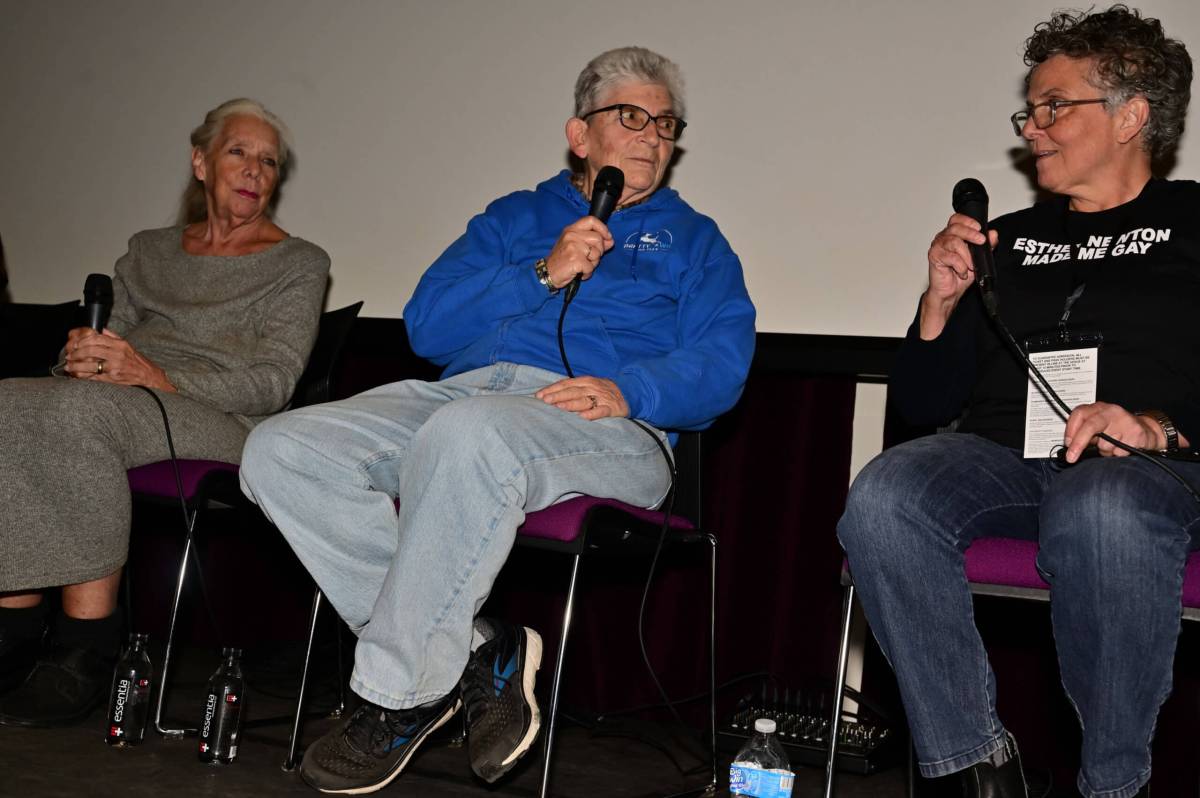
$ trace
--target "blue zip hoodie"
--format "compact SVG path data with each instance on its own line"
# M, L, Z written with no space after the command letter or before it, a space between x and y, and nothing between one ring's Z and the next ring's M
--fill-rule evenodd
M629 406L631 415L664 429L701 430L736 403L745 381L755 345L755 312L745 287L740 262L712 220L694 211L674 190L664 187L639 204L615 212L607 222L615 243L567 310L563 341L574 373L614 380ZM403 314L415 353L445 367L443 378L498 362L509 362L562 372L555 334L563 295L551 295L537 279L533 263L548 255L564 228L589 213L589 203L572 185L566 170L529 191L519 191L492 202L424 274Z

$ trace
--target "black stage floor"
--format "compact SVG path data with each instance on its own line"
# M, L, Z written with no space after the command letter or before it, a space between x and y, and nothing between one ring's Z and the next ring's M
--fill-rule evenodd
M85 724L65 729L19 729L0 727L0 796L121 796L128 798L143 796L230 796L316 796L295 773L281 771L290 726L282 724L245 730L238 760L229 766L204 765L197 761L195 739L167 740L149 731L146 742L132 749L112 749L103 742L104 711L99 709ZM703 781L703 775L683 776L672 757L686 770L700 764L687 747L672 743L665 727L649 722L593 731L567 721L557 737L551 794L576 798L664 796ZM420 750L406 771L378 795L436 797L537 796L541 766L540 743L508 777L492 788L472 777L464 748L454 746L451 734L444 729ZM172 678L169 711L185 719L198 709L205 679L217 659L210 651L189 650L183 658L180 679ZM248 719L288 713L293 705L286 688L278 689L249 662ZM904 796L903 771L897 769L871 776L841 775L837 794L846 798ZM818 769L798 768L793 797L821 796L823 775ZM301 739L310 743L334 722L324 716L308 720ZM318 704L332 705L331 679L314 697ZM627 736L609 736L604 731L647 735L666 750ZM721 757L723 797L729 753Z

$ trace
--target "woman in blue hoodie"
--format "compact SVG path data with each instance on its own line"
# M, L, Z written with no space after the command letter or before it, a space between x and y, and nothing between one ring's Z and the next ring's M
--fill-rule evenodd
M661 181L686 123L678 66L651 51L629 47L603 53L587 65L576 83L575 114L566 124L566 138L580 168L494 201L426 272L404 312L413 350L445 368L439 382L406 381L378 388L348 400L289 413L257 428L246 446L242 471L244 488L278 526L338 612L359 637L351 686L365 701L361 709L307 750L300 772L312 786L327 792L366 792L394 780L423 739L458 710L460 677L468 706L469 753L474 772L491 782L510 769L535 740L540 720L532 691L542 645L535 631L475 617L508 555L525 514L579 494L608 497L644 507L658 506L669 488L670 474L659 443L669 446L669 430L702 430L739 397L754 349L754 315L737 258L713 221L695 211ZM601 169L612 165L624 172L624 185L608 224L589 214L592 190ZM560 348L557 330L567 288L577 276L582 284L565 317ZM467 684L480 673L487 684Z

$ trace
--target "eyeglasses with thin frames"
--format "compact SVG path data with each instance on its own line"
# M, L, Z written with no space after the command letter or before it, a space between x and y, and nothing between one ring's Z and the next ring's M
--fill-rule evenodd
M589 112L579 118L585 120L592 115L614 110L618 111L617 118L621 125L627 129L634 131L641 131L653 120L658 133L662 138L673 141L679 138L687 124L683 118L668 114L654 116L644 109L635 105L622 103L599 108Z
M1090 104L1107 103L1109 98L1098 98L1094 99L1074 100L1053 100L1028 107L1013 114L1010 118L1015 134L1021 138L1024 124L1032 117L1035 127L1039 129L1045 129L1055 124L1058 108Z

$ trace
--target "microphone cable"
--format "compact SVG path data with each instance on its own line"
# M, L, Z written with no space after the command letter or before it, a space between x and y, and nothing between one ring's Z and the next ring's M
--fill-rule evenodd
M640 602L637 626L637 634L642 660L657 691L679 726L686 726L674 703L667 694L649 658L644 632L645 616L650 588L669 532L676 493L677 470L674 460L661 440L649 427L635 418L628 419L648 435L658 447L668 468L670 482L664 505L664 518L645 581ZM564 371L570 379L576 377L567 357L563 334L563 327L567 310L576 293L572 288L577 284L572 283L565 289L557 329L557 341Z
M185 536L185 549L191 553L191 561L196 569L205 610L213 629L220 635L220 629L208 594L200 558L195 546L192 525L189 515L186 496L167 412L161 400L153 390L143 385L134 385L133 387L141 390L151 397L157 406L162 418L169 457L182 513ZM186 562L183 567L187 567Z
M965 178L957 182L952 191L952 205L955 212L968 216L978 223L985 239L983 244L968 244L975 273L975 280L986 315L993 322L1003 341L1029 370L1036 382L1068 417L1073 411L1062 399L1028 356L999 316L996 292L996 274L993 250L988 241L988 194L981 182L974 178ZM1101 431L1097 437L1129 453L1143 458L1164 471L1184 488L1196 502L1200 504L1200 494L1160 457L1121 441ZM1057 447L1051 451L1051 457L1062 457L1065 447ZM1062 462L1067 465L1064 456Z
M1029 370L1038 384L1053 401L1062 412L1068 416L1074 411L1059 395L1048 380L1031 360L1025 350L1017 341L999 315L993 286L979 286L988 318L993 322L1003 341ZM1105 433L1101 432L1096 436L1118 448L1143 459L1161 469L1180 485L1196 502L1200 504L1200 494L1174 469L1169 466L1164 459L1142 449L1132 446ZM985 257L990 264L994 258L990 248L984 245ZM1054 450L1054 457L1065 450L1061 447Z

